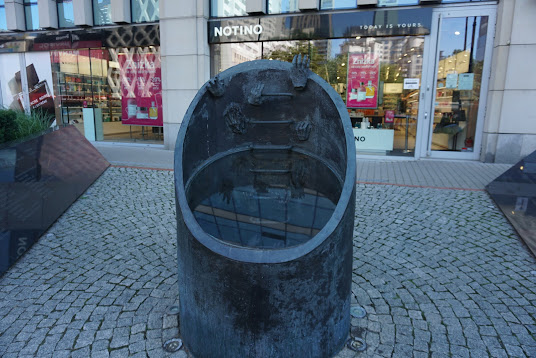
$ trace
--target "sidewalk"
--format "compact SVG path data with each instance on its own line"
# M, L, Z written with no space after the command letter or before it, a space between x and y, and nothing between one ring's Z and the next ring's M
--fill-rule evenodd
M468 189L482 189L490 182L509 168L509 164L488 164L476 162L433 160L405 161L386 159L381 161L364 159L357 159L357 183L372 183L393 184L424 187ZM173 169L173 160L174 152L158 148L141 146L137 147L108 144L99 142L94 144L99 151L112 165L166 169Z
M359 161L354 237L354 256L352 302L366 308L366 318L352 318L352 334L365 340L368 349L359 354L345 348L337 357L536 357L536 261L483 189L485 185L509 166L491 164L456 162L383 162ZM171 354L161 349L165 340L178 335L178 317L167 308L178 303L174 189L172 171L111 167L95 183L0 280L0 357L187 357L184 350ZM138 166L156 166L144 160L162 149L148 148L139 150L125 147L131 157L107 157L115 164ZM170 169L172 152L167 152L159 167ZM98 148L107 156L107 149ZM442 189L437 187L473 190Z

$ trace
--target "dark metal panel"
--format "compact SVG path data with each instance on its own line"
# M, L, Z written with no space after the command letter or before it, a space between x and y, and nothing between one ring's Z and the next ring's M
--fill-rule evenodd
M74 126L68 126L23 142L0 146L0 253L0 273L6 271L48 228L105 170L110 165L93 146Z

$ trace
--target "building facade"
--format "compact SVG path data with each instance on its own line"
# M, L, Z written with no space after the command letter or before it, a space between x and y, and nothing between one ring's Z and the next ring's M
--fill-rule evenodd
M4 106L28 111L41 109L53 112L59 122L75 124L89 139L158 145L173 149L183 115L199 88L211 77L239 63L258 59L291 61L296 54L308 55L312 71L330 83L346 104L354 129L358 154L370 158L416 159L427 158L473 160L503 163L513 163L536 149L536 115L529 107L536 97L536 73L529 60L536 55L536 21L536 2L529 0L474 1L462 0L170 0L0 0L0 102Z

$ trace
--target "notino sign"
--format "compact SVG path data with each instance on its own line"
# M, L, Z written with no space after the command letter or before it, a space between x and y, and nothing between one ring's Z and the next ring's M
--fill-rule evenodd
M295 14L283 16L246 17L230 19L215 19L208 22L209 43L222 43L291 40L305 40L347 38L359 36L404 36L411 35L420 36L430 34L432 13L432 7L421 8L396 10L382 10L356 11L329 13L317 13Z
M257 35L261 34L263 29L261 25L257 24L258 25L238 26L220 26L214 27L214 36L216 37L224 35L224 36L239 35L249 35L253 34Z

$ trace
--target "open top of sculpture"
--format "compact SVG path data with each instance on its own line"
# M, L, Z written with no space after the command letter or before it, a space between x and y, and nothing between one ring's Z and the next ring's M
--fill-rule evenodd
M181 331L185 344L195 356L325 357L342 348L348 334L352 255L352 238L355 198L355 149L351 125L345 105L329 84L309 70L307 57L298 56L292 63L262 60L244 63L225 71L209 81L201 88L187 111L178 136L175 157L175 176L178 236L179 282L181 309Z

